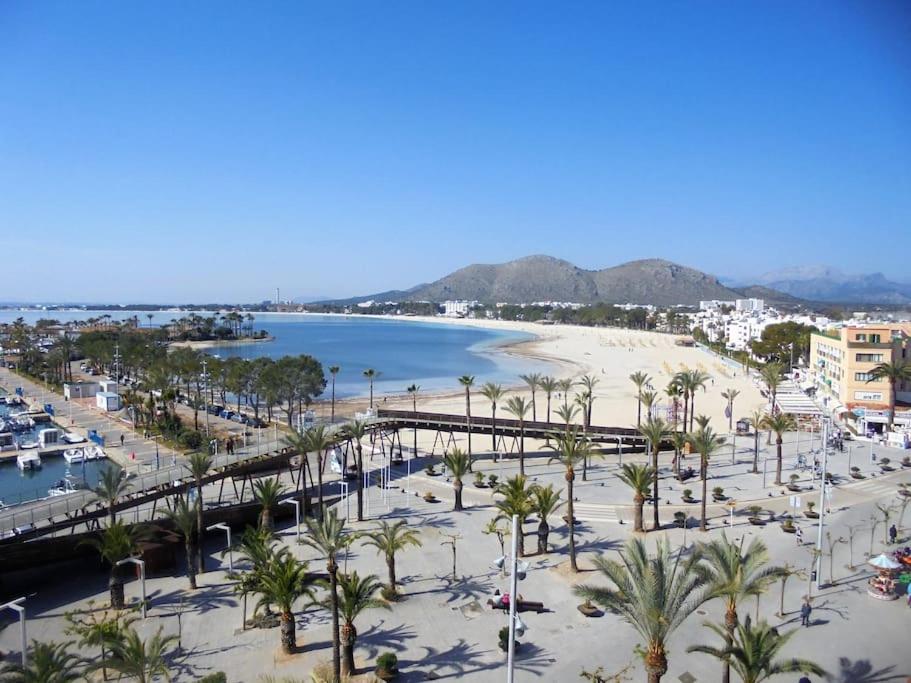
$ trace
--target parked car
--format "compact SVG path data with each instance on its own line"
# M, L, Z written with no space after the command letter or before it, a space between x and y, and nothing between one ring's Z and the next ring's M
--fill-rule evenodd
M208 406L208 413L217 416L224 410L224 406L214 404Z
M230 420L234 415L234 411L226 409L224 409L218 414L221 418Z

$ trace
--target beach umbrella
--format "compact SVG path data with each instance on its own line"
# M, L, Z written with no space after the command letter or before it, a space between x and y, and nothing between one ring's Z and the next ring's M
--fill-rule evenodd
M901 564L885 554L882 554L868 561L868 564L879 569L890 570L898 569L902 566Z

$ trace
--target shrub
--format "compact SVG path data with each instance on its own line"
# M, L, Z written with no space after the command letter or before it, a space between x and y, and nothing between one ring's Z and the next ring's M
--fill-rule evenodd
M810 512L812 512L813 508L815 507L816 503L812 501L808 501L807 503L807 507Z
M498 476L495 474L491 474L489 475L488 476L488 482L490 487L492 488L496 486L498 480Z
M216 673L209 674L199 679L198 678L198 683L227 683L226 673L221 672L214 672Z
M888 466L891 461L890 458L886 457L882 457L880 460L880 464L884 466Z
M720 497L722 496L724 491L723 487L717 486L712 489L713 496Z
M378 656L376 662L376 668L391 672L395 671L397 667L397 655L392 652L385 652Z
M851 472L856 473L860 472L860 468L857 466L853 466L850 468Z
M688 499L692 497L693 491L692 489L683 489L682 494L683 498L684 498Z
M426 474L431 475L431 476L435 474L434 464L429 464L426 468L425 470Z
M762 511L762 507L757 505L753 505L748 507L749 514L753 517L758 517Z
M186 430L181 432L178 438L181 445L185 448L193 450L199 449L203 443L203 436L199 431L193 430Z
M799 475L795 474L791 474L789 478L792 483L796 482L799 478Z
M477 485L481 485L485 482L484 481L485 478L483 473L479 471L478 470L475 474L475 482Z

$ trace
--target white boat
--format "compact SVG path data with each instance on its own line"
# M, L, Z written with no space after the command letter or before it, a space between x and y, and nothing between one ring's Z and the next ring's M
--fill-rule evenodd
M74 493L84 488L84 486L79 485L70 478L68 476L67 478L58 480L53 487L48 490L48 495L51 497L55 497L67 495Z
M34 440L28 440L19 442L19 450L25 450L38 449L39 445L38 441Z
M72 449L66 449L62 455L68 464L76 464L81 463L87 459L86 456L85 449L81 448L76 448Z
M72 432L65 432L61 438L67 443L72 444L76 444L85 442L86 438L76 433Z
M106 454L104 450L99 446L88 446L83 449L85 456L85 460L97 460L106 458Z
M21 471L37 470L41 468L42 464L40 456L36 453L25 453L17 455L17 465Z

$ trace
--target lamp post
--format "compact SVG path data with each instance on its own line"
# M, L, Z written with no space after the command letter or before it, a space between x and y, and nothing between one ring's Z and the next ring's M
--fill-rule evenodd
M821 577L822 543L825 515L825 501L828 448L829 419L826 416L823 421L822 432L822 445L823 453L822 476L820 488L819 509L819 522L816 549L815 567L816 583L817 590L820 590Z
M292 505L295 507L296 531L296 540L299 545L301 540L300 535L300 501L295 500L291 499L281 501L281 504Z
M511 570L509 612L509 629L508 636L507 683L513 683L514 679L514 661L515 645L517 593L518 572L517 561L518 539L519 526L518 521L518 515L513 515L512 520L512 539Z
M210 433L209 426L208 396L208 385L207 362L204 356L202 361L204 388L204 405L206 429L206 436L208 437ZM194 405L198 405L198 403Z
M229 563L229 571L233 571L232 531L230 527L224 523L218 523L213 525L206 527L207 531L218 529L225 531L227 536L227 547Z
M27 646L26 617L25 608L23 604L27 598L21 597L0 606L0 611L10 609L18 613L20 624L21 654L21 662L23 669L27 664Z
M147 615L146 594L145 562L138 558L131 557L118 561L116 564L118 567L128 563L135 564L139 567L140 571L141 587L141 615L144 620Z

